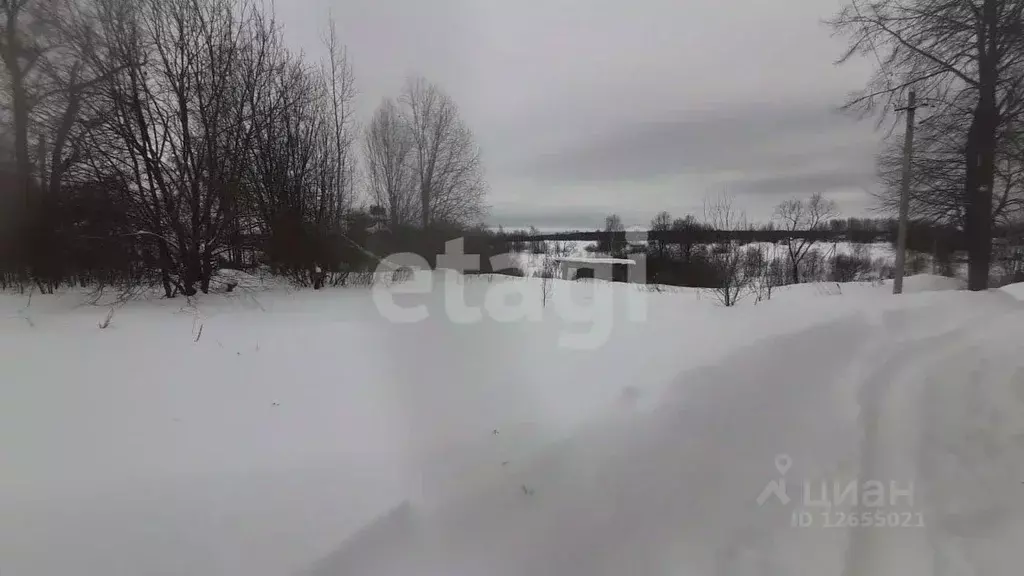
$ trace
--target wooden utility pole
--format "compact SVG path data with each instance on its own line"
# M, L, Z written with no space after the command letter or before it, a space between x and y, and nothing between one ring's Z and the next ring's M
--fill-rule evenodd
M899 215L898 237L893 290L893 294L901 294L903 289L903 280L905 272L906 250L908 226L909 199L912 174L912 158L915 112L917 106L916 99L916 92L910 89L907 107L896 109L906 111L906 125L902 174L902 182Z

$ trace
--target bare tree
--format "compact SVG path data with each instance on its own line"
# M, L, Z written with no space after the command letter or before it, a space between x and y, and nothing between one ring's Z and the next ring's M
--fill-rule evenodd
M337 267L338 245L346 240L337 235L346 224L351 178L351 160L347 151L338 151L337 90L329 74L313 72L281 46L282 39L269 27L267 80L260 83L260 95L253 102L258 120L251 153L253 167L248 176L253 215L265 239L264 248L266 257L278 271L289 274L298 282L320 288L329 268ZM343 147L348 145L348 128L342 125L340 137Z
M29 150L30 115L32 106L32 79L49 47L54 34L51 30L41 3L34 0L0 0L0 57L6 73L6 84L9 89L17 173L18 192L24 199L24 203L28 205L33 173L33 168Z
M541 284L542 306L546 306L547 302L550 298L554 288L554 279L558 278L561 267L561 259L570 256L572 252L572 246L565 242L557 242L557 241L545 246L545 250L543 254L542 266L539 272L541 277Z
M172 295L171 287L186 295L208 290L216 259L223 253L240 212L242 185L252 167L252 150L269 111L258 108L260 90L271 83L267 77L273 72L267 52L267 29L272 27L256 9L227 0L147 0L131 3L120 0L96 0L102 11L97 23L112 49L94 64L109 73L111 80L103 85L102 100L93 106L107 106L105 123L92 134L104 154L95 160L95 171L115 175L125 186L138 223L137 236L145 247L158 251L165 291Z
M413 137L408 125L404 122L398 109L392 100L386 98L377 109L365 132L363 143L365 168L368 186L376 204L384 208L392 231L415 222L418 209L412 161Z
M0 124L13 135L0 162L4 201L0 215L19 224L17 243L5 235L0 255L0 283L11 280L12 271L38 283L68 281L77 269L81 282L106 282L116 275L130 283L158 272L167 296L209 290L211 277L223 258L240 264L244 247L253 265L256 253L273 266L320 286L324 270L354 259L338 249L341 232L365 231L367 218L353 207L356 157L353 72L332 22L325 34L326 57L316 66L286 47L274 16L247 0L0 0ZM48 262L38 254L55 254L69 261ZM7 251L9 245L20 245L30 255ZM91 248L98 245L109 247L106 253ZM15 228L3 223L4 234Z
M617 214L611 214L605 218L604 230L610 232L620 232L626 230L620 216Z
M331 145L333 149L333 168L328 174L331 180L329 184L335 191L336 213L343 214L353 199L355 168L355 159L352 147L354 139L354 102L356 91L353 70L348 58L347 48L341 43L337 35L335 21L331 17L324 42L327 53L327 59L322 73L327 86L331 122L330 133Z
M971 118L970 109L947 107L940 113L933 114L918 126L915 136L910 195L910 215L913 219L935 224L948 224L962 230L967 228L964 188L966 184L965 145ZM1021 128L1014 125L1000 132L997 144L991 217L993 224L1005 224L1017 218L1024 204L1024 152L1019 134ZM894 215L898 213L902 183L903 143L892 139L878 159L878 172L884 186L875 194L879 209Z
M1024 64L1024 16L1024 4L1017 0L877 0L869 2L851 1L831 22L835 30L850 37L850 47L839 62L845 62L857 54L872 58L879 64L867 89L848 103L849 107L873 112L881 104L885 110L902 101L910 87L936 104L939 114L948 108L960 108L969 118L963 143L964 181L963 208L970 263L968 286L973 291L987 288L991 257L992 203L995 184L999 133L1009 122L1020 115L1024 101L1021 97L1021 68Z
M694 242L692 239L692 234L706 227L691 214L687 216L673 220L671 230L685 235L685 239L680 243L680 250L682 254L684 263L690 264L694 250Z
M738 240L727 238L723 238L710 247L708 258L715 274L714 287L711 291L721 304L727 307L734 306L743 296L751 279L746 275L744 251ZM726 232L746 228L747 224L745 214L733 207L732 197L726 194L722 194L712 199L706 198L704 204L704 224L708 229Z
M419 190L421 224L426 228L436 223L464 225L477 222L486 212L485 200L486 190L480 153L472 133L461 117L454 101L437 86L421 78L408 80L400 100L406 109L406 118L413 136L413 152L416 183Z
M673 221L669 212L665 211L660 211L650 223L650 230L653 232L667 232L671 230ZM657 241L657 245L659 256L664 257L666 242L662 240Z
M604 231L607 237L605 241L601 243L600 249L609 253L613 256L621 255L625 247L625 241L623 235L625 228L623 222L618 214L611 214L605 218Z
M79 123L83 100L88 98L90 90L99 80L85 62L94 53L96 41L84 8L68 0L0 0L0 68L4 92L0 106L10 113L9 125L14 135L12 144L15 158L16 184L5 192L4 205L0 207L12 221L3 224L5 231L21 235L15 242L19 247L18 265L24 275L31 270L38 280L51 281L58 267L55 240L55 207L66 171L78 160L81 148L77 137L83 126ZM42 283L38 282L41 290L53 289Z
M666 231L670 230L673 221L670 213L666 211L660 211L652 220L650 225L652 231Z
M794 198L783 202L776 207L774 214L774 218L780 229L792 232L822 230L828 223L839 214L837 205L831 200L824 198L823 194L819 192L804 200ZM788 239L788 252L791 269L791 278L793 283L800 283L800 266L806 256L814 247L817 242L814 238L803 237Z

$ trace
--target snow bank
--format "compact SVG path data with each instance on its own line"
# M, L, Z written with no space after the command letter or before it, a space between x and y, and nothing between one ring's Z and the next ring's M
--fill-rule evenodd
M613 264L632 265L637 264L635 260L631 259L604 257L595 257L591 258L579 257L554 257L553 260L557 262L563 262L569 264Z
M997 293L929 292L892 297L890 287L846 283L826 293L812 284L790 287L768 302L726 310L698 291L652 292L626 284L552 282L581 307L609 297L612 313L607 343L593 351L559 348L559 336L593 326L561 317L550 303L537 321L457 323L445 315L445 293L394 294L401 306L424 305L429 315L422 323L399 325L383 321L367 288L204 296L191 308L183 300L131 302L118 309L107 330L96 328L108 309L82 305L76 295L26 298L0 294L0 356L6 372L0 389L0 559L12 574L372 574L608 574L664 572L702 574L839 573L846 564L870 573L925 574L916 563L933 547L980 574L1001 574L1021 526L1020 481L1024 367L1021 306ZM868 538L848 529L792 529L793 505L755 502L765 485L779 477L776 456L791 456L790 481L881 478L920 484L914 511L927 515L926 530ZM458 285L470 304L481 304L499 288L541 305L542 281L499 276L451 277L437 272L432 281ZM628 321L630 298L639 294L647 308L646 321Z
M107 309L72 305L72 298L35 298L23 314L33 324L0 313L0 338L5 374L0 390L0 553L5 569L17 574L64 574L74 571L95 574L282 574L297 569L338 540L336 535L354 530L407 491L400 456L402 421L379 374L390 360L362 299L337 291L329 296L307 293L296 299L284 294L203 298L197 308L187 309L185 300L132 302L117 311L105 331L95 325ZM3 312L24 307L24 298L2 296Z
M947 335L931 344L934 361L919 375L927 384L919 407L923 413L923 441L928 450L922 452L921 467L922 489L936 505L932 535L937 543L935 562L952 573L998 575L1020 572L1021 544L1024 540L1024 454L1024 365L1020 326L1024 318L1020 305L1006 307L981 321L974 321L969 330Z
M1024 283L1016 283L1012 284L1009 284L1002 287L999 289L1002 291L1009 294L1015 298L1019 300L1024 300Z
M962 290L966 288L966 283L961 279L928 274L919 274L904 278L904 293L956 290Z

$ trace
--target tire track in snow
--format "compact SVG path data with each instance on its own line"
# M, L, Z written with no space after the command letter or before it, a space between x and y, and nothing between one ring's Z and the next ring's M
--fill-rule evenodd
M992 321L1006 312L1000 301L995 311L983 306L984 313L971 315L961 320L953 327L932 335L913 335L906 339L883 338L879 348L886 350L881 363L872 371L860 389L861 417L864 434L858 487L863 488L868 481L880 481L885 487L883 513L898 512L902 526L894 527L853 527L842 576L869 576L919 574L933 574L937 566L938 545L928 521L935 518L935 508L928 503L919 474L924 426L922 399L929 381L941 376L946 363L976 335L985 332ZM901 490L913 486L912 504L902 495L893 502L892 482ZM856 514L877 512L879 508L866 506L861 498L851 512ZM908 311L900 311L883 320L887 334L893 333L892 318L904 316ZM930 314L926 308L912 311L915 319Z
M1011 574L1020 572L1020 543L1024 541L1024 505L1020 497L1024 472L1024 364L1019 335L1024 310L1018 309L1000 317L944 362L943 377L928 388L923 408L927 417L924 433L928 448L928 458L922 461L927 493L937 505L929 532L935 539L937 552L936 573L953 576Z

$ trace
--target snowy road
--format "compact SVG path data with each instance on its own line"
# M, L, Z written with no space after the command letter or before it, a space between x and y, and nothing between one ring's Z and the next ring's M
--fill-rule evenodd
M619 575L624 574L819 575L1012 574L1021 558L1024 442L1024 357L1022 304L1003 294L956 294L905 309L857 314L792 335L764 341L739 351L718 366L688 372L678 381L679 398L669 398L656 410L603 423L527 463L507 471L488 488L425 512L414 504L401 507L316 565L308 574L457 574ZM784 454L793 464L784 470L789 503L770 498L760 507L756 500L764 488L781 477L775 463ZM851 527L851 518L866 514L898 525ZM835 485L859 488L859 503L842 497ZM809 512L810 526L794 526L794 513ZM882 504L871 500L872 481L883 487Z

